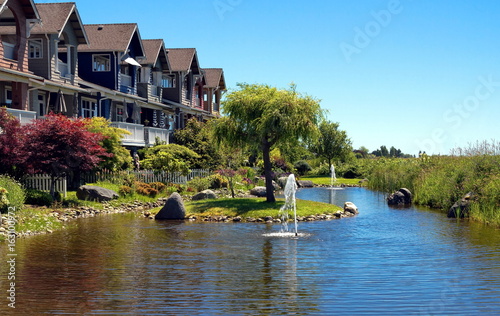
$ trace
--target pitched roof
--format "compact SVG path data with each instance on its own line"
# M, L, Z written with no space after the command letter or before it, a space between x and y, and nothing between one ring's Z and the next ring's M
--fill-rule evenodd
M150 39L142 41L144 47L145 57L141 62L141 64L146 65L152 65L156 64L156 63L159 58L162 64L166 65L166 70L170 70L171 67L164 44L164 41L161 39Z
M34 0L19 0L21 3L27 18L30 19L40 19L40 17L36 7L33 1ZM0 0L0 13L7 4L9 0Z
M168 48L168 55L172 71L183 71L187 72L191 69L193 64L197 69L196 74L201 73L201 68L200 70L195 48Z
M67 24L67 23L71 23L71 25L75 31L79 44L87 44L88 40L79 14L76 8L76 4L72 1L67 3L44 3L36 4L42 23L35 26L31 32L33 34L58 34L59 37Z
M123 24L94 24L84 25L85 31L87 34L89 41L89 45L81 45L78 47L78 51L83 52L101 52L112 51L125 52L128 48L136 32L138 33L138 28L136 23L125 23Z
M222 68L204 68L205 73L206 87L211 88L215 88L219 87L222 91L226 89L225 80Z

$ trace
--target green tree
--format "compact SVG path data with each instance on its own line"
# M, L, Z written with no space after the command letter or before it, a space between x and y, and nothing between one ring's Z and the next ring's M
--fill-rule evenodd
M111 122L102 117L95 117L86 120L87 128L90 132L101 134L103 137L100 144L110 155L102 160L99 165L98 168L114 171L130 168L132 163L132 157L129 150L122 146L122 140L125 135L130 135L131 133L127 130L110 126Z
M334 159L344 162L348 159L352 150L351 140L347 137L347 133L343 130L339 130L339 125L340 124L328 121L322 121L319 127L320 136L314 147L317 155L326 159L329 165L331 165Z
M238 84L239 90L229 93L223 103L223 112L226 116L216 121L215 134L219 141L225 140L235 146L246 144L253 148L257 148L262 152L267 195L265 199L269 202L275 202L274 189L272 183L272 166L270 156L271 150L276 146L284 147L288 144L296 144L299 139L308 139L317 135L317 125L322 117L322 111L318 101L311 97L300 94L296 90L296 86L292 84L289 89L278 89L267 85L253 84Z
M212 123L211 121L207 122L201 122L194 117L187 121L187 125L183 129L175 131L175 139L177 144L185 146L197 153L201 157L195 163L194 168L210 169L212 170L216 168L220 163L221 156L217 149L217 146L213 139L213 134L211 129Z
M194 161L200 157L198 154L186 147L176 144L170 144L166 145L160 145L148 148L145 152L145 159L140 164L145 168L160 171L181 172L186 175L189 171L189 169L194 163Z

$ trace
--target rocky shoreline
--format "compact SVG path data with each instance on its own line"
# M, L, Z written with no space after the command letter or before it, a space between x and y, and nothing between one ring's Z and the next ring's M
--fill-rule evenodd
M137 200L131 203L123 203L117 206L113 206L108 202L102 202L104 209L98 209L91 207L83 206L61 209L55 209L51 212L44 215L36 215L42 217L53 217L59 222L66 223L79 218L84 218L93 217L101 215L133 212L137 212L139 215L149 219L154 219L155 215L149 210L163 206L168 198L164 197L154 202L142 202ZM237 222L260 223L280 223L281 219L270 216L259 218L248 217L244 218L240 216L233 217L229 216L203 216L189 215L185 220L192 221L215 222ZM325 214L310 215L305 217L297 217L297 221L303 222L310 221L331 220L355 216L357 212L347 210L344 206L344 210L340 210L333 213ZM9 230L9 220L6 213L1 215L0 236L6 237L13 232ZM15 232L16 237L24 237L42 234L52 233L53 229L48 229L41 231L27 231ZM237 197L256 197L242 191L237 193ZM219 196L230 196L226 189L215 192ZM184 201L190 200L192 196L182 196ZM341 187L358 186L356 185L345 185Z

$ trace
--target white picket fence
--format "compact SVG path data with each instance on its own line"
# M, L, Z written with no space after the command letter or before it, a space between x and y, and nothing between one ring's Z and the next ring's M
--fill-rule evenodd
M93 183L101 181L109 181L115 178L122 176L123 174L128 175L134 175L138 181L147 183L158 182L180 184L184 184L196 177L206 177L210 175L210 171L206 169L192 169L187 175L183 175L179 172L169 172L161 171L161 172L150 170L128 170L117 173L109 171L101 171L97 173L88 173L81 176L86 183Z
M26 188L34 189L42 191L50 192L51 179L50 175L44 174L37 174L28 176L23 179L23 183ZM66 176L57 180L55 184L55 191L60 193L62 196L67 197L67 181Z
M124 173L128 175L135 175L136 179L139 181L147 183L158 182L180 184L184 184L196 177L206 177L210 175L210 171L206 169L192 169L188 175L183 175L179 172L157 172L150 170L142 170L138 171L134 170L121 171L120 173ZM29 175L22 180L25 187L42 191L50 192L51 179L50 175L42 174ZM83 180L87 183L94 183L100 181L109 181L120 176L120 174L108 171L102 171L97 173L87 173L82 175ZM55 190L65 197L67 197L67 178L63 177L56 181Z

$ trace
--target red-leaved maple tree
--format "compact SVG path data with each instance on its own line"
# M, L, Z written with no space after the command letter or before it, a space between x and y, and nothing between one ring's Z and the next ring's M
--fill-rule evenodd
M18 178L24 173L22 166L26 160L27 156L23 149L23 145L25 136L22 130L19 120L9 113L8 113L6 108L0 106L0 174L8 174Z
M70 172L79 171L87 171L91 170L98 165L102 157L109 155L104 148L99 145L99 141L104 137L100 134L89 132L83 119L71 119L62 115L49 114L43 119L36 120L29 124L24 126L25 140L23 148L27 155L26 165L30 173L43 173L51 175L51 195L55 198L55 184L58 179L65 176Z

